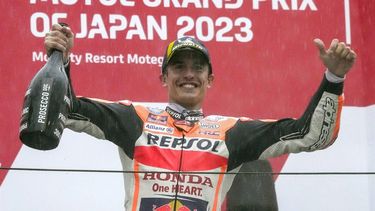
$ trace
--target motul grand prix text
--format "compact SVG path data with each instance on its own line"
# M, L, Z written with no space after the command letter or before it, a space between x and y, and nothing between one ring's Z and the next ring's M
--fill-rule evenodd
M52 24L60 22L65 22L70 19L79 19L79 29L75 30L75 37L82 39L109 39L113 40L117 39L134 40L169 40L168 35L169 30L168 26L178 27L176 33L177 37L186 36L193 36L203 41L230 42L251 42L254 38L253 27L257 26L246 14L242 15L236 16L235 10L246 8L249 12L261 10L306 11L318 11L317 6L313 0L274 0L270 1L262 0L254 0L250 1L238 0L226 1L228 0L145 0L141 1L121 0L101 0L97 1L87 0L30 0L30 6L41 5L47 5L57 7L66 6L86 8L95 7L96 10L101 8L105 9L122 7L128 12L119 14L117 8L116 13L94 13L89 14L84 12L77 14L63 12L50 13L45 11L38 11L31 14L30 21L30 29L33 36L38 37L44 37L49 30ZM198 16L176 16L156 15L151 13L147 15L133 14L135 15L127 15L132 7L140 11L144 8L158 10L164 8L171 8L176 10L180 8L185 8L197 11L207 9L216 9L221 11L222 16L218 17L213 17L204 15ZM228 11L228 15L225 15L225 11Z
M163 41L175 39L175 37L189 36L194 37L204 42L239 43L249 43L258 37L254 30L259 24L253 22L249 16L255 12L267 11L299 12L316 12L318 8L314 0L253 0L249 1L239 0L147 0L140 1L128 0L30 0L28 5L36 10L30 14L30 34L36 38L42 38L50 31L51 25L59 22L72 23L75 39L92 40L103 43L111 41L119 42L126 47L131 41ZM72 65L89 64L119 64L154 65L160 67L163 59L159 52L141 53L133 48L128 48L129 53L119 52L94 53L90 52L73 52L70 56ZM40 51L31 51L32 62L43 62L47 61L47 55ZM211 10L217 10L220 15L216 16L202 15ZM180 15L180 9L190 10L188 14Z

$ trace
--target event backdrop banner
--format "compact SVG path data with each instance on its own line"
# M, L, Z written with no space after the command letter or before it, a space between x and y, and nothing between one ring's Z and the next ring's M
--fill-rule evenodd
M350 45L358 54L357 62L345 80L345 105L343 111L341 132L337 142L330 148L320 152L286 155L270 160L273 172L375 172L374 140L375 110L375 59L372 50L375 45L374 37L375 7L371 0L335 0L331 1L317 0L103 0L17 0L0 2L1 30L0 103L0 210L122 210L124 196L122 174L40 172L7 170L11 168L23 168L106 169L121 170L117 146L105 141L97 141L91 137L65 129L59 148L51 151L43 152L23 146L18 136L23 97L31 79L48 59L43 44L45 35L50 29L52 24L60 22L68 23L75 34L74 45L71 55L71 68L72 82L77 95L116 101L126 99L141 103L155 102L162 107L167 100L166 90L161 86L159 78L163 56L168 43L181 36L192 36L204 42L210 52L215 80L204 103L204 113L241 117L276 119L286 117L299 117L321 80L325 71L313 42L314 37L322 39L327 48L334 37ZM375 180L373 173L359 176L326 177L318 176L274 176L279 210L374 210ZM321 208L330 203L336 207ZM289 202L292 197L296 202Z

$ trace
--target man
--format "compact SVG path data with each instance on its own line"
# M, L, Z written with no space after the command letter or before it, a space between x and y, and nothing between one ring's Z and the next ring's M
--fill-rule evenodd
M323 149L331 145L337 137L341 109L343 101L342 93L344 77L354 63L356 55L349 47L335 39L327 51L322 41L318 39L314 41L320 53L321 60L327 68L321 84L304 113L299 119L283 119L271 122L256 120L241 120L233 117L213 116L203 116L202 105L207 89L212 86L214 78L210 57L207 49L201 42L189 37L183 37L169 44L166 50L160 78L162 84L168 91L169 103L165 110L156 109L133 104L127 101L108 103L72 96L73 104L66 127L79 132L85 132L98 138L108 140L119 146L123 153L122 160L124 169L135 172L131 174L125 174L126 198L125 206L127 210L219 210L233 179L233 175L224 173L238 171L244 162L278 156L285 153L293 153ZM70 28L55 24L45 38L45 46L49 56L54 48L63 52L67 73L69 73L69 54L73 44L73 34Z

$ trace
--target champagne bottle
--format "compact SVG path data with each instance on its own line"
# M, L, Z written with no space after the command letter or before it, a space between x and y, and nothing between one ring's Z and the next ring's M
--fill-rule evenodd
M68 95L69 87L69 81L64 69L62 52L55 50L49 58L47 62L37 73L32 80L25 94L20 126L20 140L26 145L33 148L41 150L49 150L57 147L61 138L65 125L71 102Z

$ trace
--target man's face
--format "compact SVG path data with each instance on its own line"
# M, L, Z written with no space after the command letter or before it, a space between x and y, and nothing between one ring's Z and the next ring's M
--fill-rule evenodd
M173 56L166 69L166 73L161 76L162 84L168 88L169 98L169 102L177 103L184 107L188 109L200 109L202 105L206 92L207 88L211 86L213 79L213 75L209 73L209 67L207 62L204 56L200 52L193 50L183 50L178 52Z

